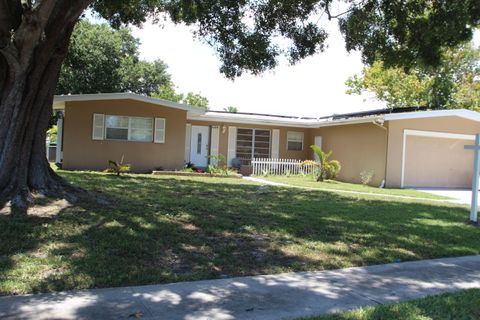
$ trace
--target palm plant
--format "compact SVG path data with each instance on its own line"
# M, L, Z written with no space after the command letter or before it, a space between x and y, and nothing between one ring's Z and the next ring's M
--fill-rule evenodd
M335 179L341 169L340 161L335 160L328 160L332 154L332 150L327 153L323 151L320 147L315 145L311 145L310 147L319 158L319 163L320 167L317 174L316 180L321 181Z

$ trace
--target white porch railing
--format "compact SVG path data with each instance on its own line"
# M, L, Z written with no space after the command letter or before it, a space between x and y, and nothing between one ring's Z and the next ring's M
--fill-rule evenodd
M253 175L284 175L289 174L293 175L300 174L312 174L319 164L310 163L304 164L302 160L290 159L284 159L262 158L256 158L251 161L251 163L253 170Z

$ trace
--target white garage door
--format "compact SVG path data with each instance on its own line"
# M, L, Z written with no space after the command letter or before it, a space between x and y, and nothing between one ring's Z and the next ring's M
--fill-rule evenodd
M473 152L463 148L467 144L473 144L474 136L470 136L457 134L437 133L424 131L410 131L406 130L404 140L404 158L403 187L410 187L460 188L467 188L471 187L472 174L473 168Z

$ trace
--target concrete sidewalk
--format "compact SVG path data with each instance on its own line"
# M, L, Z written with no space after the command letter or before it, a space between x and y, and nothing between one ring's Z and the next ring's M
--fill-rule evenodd
M126 319L130 318L153 319L286 319L334 312L356 308L363 306L395 302L423 297L429 295L469 288L480 288L480 256L462 257L420 261L318 272L310 272L237 278L122 288L102 289L22 296L0 298L0 319Z

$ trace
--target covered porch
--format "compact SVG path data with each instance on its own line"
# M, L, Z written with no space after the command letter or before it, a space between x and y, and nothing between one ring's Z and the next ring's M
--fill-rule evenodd
M297 172L299 164L307 160L315 160L313 152L310 148L311 143L321 147L322 141L322 136L313 136L310 129L297 127L274 127L262 125L220 123L196 121L189 121L186 125L185 158L186 163L203 169L209 165L219 165L237 168L242 174L247 175L253 174L256 167L259 171L259 161L262 160L262 170L268 170L279 173L284 171Z

